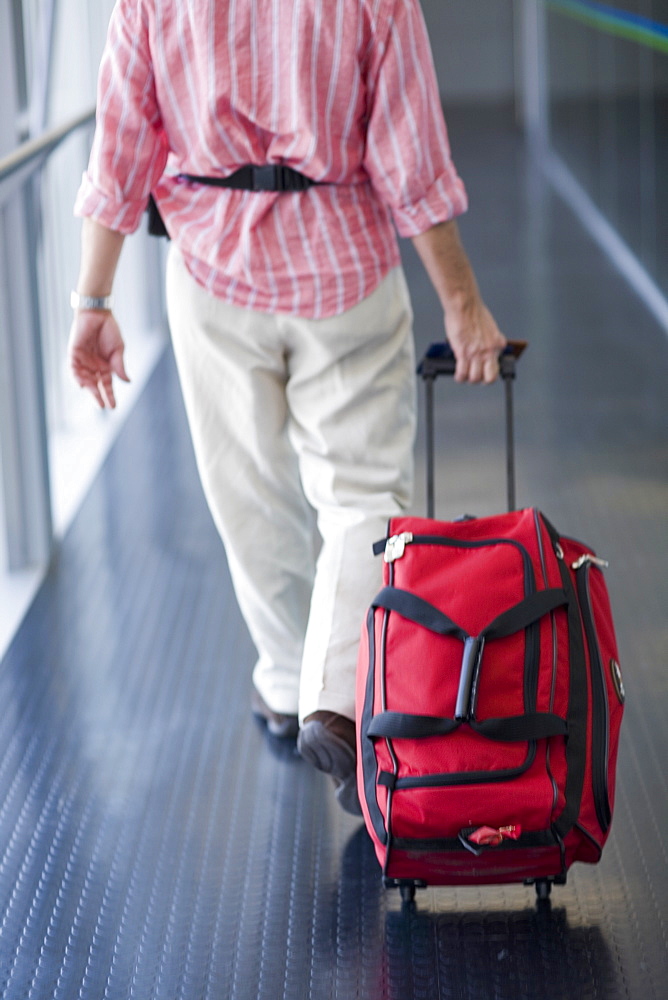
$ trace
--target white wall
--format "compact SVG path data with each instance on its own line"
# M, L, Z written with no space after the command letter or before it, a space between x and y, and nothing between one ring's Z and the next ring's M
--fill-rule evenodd
M51 73L51 87L49 97L49 124L56 124L90 108L95 102L98 70L114 0L59 0L56 9L53 44L53 63Z
M420 0L430 35L441 92L446 103L475 100L496 101L512 100L514 95L514 9L513 0Z

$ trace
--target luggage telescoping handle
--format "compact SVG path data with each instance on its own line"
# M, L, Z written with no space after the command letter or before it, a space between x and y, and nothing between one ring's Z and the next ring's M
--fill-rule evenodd
M426 418L426 441L427 517L433 518L435 506L434 499L434 410L433 389L436 378L441 375L455 375L456 361L451 347L446 340L431 345L422 359L417 370L424 380L425 386ZM500 374L504 382L505 390L506 458L507 500L509 512L515 509L515 475L513 398L512 385L515 378L516 362L527 345L525 341L509 341L499 358Z

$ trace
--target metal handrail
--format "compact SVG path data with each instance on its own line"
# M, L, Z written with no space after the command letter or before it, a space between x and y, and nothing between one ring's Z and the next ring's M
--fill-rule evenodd
M28 140L15 149L12 153L0 160L0 183L4 180L33 162L36 170L41 162L65 139L74 132L85 126L95 123L95 108L93 107L67 122L35 139Z

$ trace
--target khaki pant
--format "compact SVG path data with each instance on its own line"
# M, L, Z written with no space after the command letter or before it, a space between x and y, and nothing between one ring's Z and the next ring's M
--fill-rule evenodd
M402 270L394 269L371 296L341 316L319 320L256 312L228 305L208 293L191 278L176 247L171 246L167 273L168 309L173 343L202 485L225 548L238 602L259 655L252 679L269 706L277 712L305 715L322 708L353 718L357 648L368 605L381 585L382 558L372 556L371 543L384 536L388 517L402 513L411 501L415 423L415 386L412 314Z

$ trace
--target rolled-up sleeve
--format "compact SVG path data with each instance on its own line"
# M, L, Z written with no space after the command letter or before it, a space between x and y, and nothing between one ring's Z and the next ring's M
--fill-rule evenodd
M380 39L370 62L368 81L370 98L365 167L378 194L391 210L399 235L408 237L417 235L437 224L462 214L468 207L465 187L453 163L426 26L418 0L394 0L384 37Z
M119 0L112 15L98 78L96 126L89 163L76 197L74 211L76 215L91 217L106 227L127 234L138 228L151 191L164 169L168 151L155 94L155 85L150 55L148 27L141 2L134 0Z

